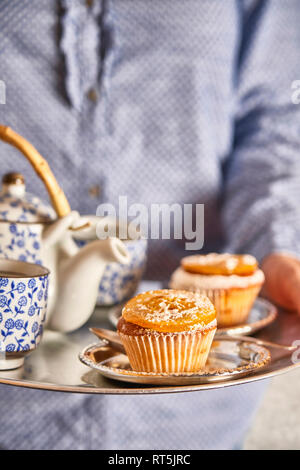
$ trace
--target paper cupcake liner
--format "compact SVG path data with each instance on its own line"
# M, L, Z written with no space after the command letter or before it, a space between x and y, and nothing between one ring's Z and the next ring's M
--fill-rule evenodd
M261 288L261 285L258 285L245 288L212 289L198 289L197 292L207 295L216 308L217 314L217 323L218 327L226 327L233 326L245 323L246 321L252 306Z
M167 373L194 372L198 371L204 368L215 332L216 328L208 330L184 332L168 334L163 334L127 335L119 332L131 366L133 370L142 372Z

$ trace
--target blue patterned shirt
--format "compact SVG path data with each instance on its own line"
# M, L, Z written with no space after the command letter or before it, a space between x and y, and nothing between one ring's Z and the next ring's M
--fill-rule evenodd
M252 253L260 259L271 251L288 251L300 255L299 192L299 175L300 105L292 104L292 83L300 74L300 8L298 0L151 0L60 0L0 0L0 79L6 83L6 105L0 104L0 122L10 126L31 141L49 162L75 210L94 214L98 204L107 201L117 204L119 195L128 195L128 203L205 203L205 251L226 250ZM42 405L42 392L1 389L3 402L8 404L0 415L1 428L6 430L9 422L13 423L14 432L0 437L0 446L9 447L122 448L231 447L239 438L252 411L243 407L243 397L255 389L254 384L248 392L242 386L233 392L200 393L189 396L180 395L167 403L166 398L108 398L48 395L47 412ZM166 278L184 253L184 241L158 241L150 242L148 277ZM0 145L1 173L16 168L27 176L31 190L40 194L44 189L24 159L8 146ZM38 424L26 420L25 401L34 400ZM220 431L228 419L231 423L231 434ZM160 432L160 420L165 420L167 432ZM119 407L126 404L132 419ZM26 429L32 429L31 438L26 440ZM48 435L43 429L42 422L48 424Z

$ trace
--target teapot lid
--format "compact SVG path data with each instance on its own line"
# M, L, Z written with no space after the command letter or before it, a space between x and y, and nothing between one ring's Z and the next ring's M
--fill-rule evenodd
M2 189L0 193L0 221L35 223L43 223L52 221L57 218L55 211L50 205L44 202L36 196L26 192L25 181L24 176L20 173L12 172L4 175L2 179Z

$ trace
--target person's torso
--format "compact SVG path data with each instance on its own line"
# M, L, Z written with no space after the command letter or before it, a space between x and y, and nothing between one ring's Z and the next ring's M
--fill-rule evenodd
M54 2L43 0L20 2L14 0L0 4L0 79L6 82L6 105L0 105L0 122L10 126L31 141L48 161L69 199L72 207L82 212L94 214L99 203L109 202L118 207L118 196L126 195L129 204L142 203L148 207L154 203L205 203L205 250L214 249L222 244L222 232L218 206L222 185L222 166L231 148L232 137L234 72L239 35L239 13L236 8L236 2L167 0L150 2L121 0L85 2L81 0ZM164 275L175 267L183 253L183 240L151 242L151 276ZM35 192L43 190L25 161L11 147L0 145L2 171L22 169Z

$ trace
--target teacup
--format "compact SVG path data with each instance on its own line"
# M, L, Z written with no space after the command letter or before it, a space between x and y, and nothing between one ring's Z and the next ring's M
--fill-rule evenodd
M48 290L48 281L49 271L44 267L40 265L19 261L7 259L0 259L0 370L14 369L23 365L25 356L35 349L39 343L41 339L43 331L43 327L46 317Z
M141 234L136 229L136 233L131 233L126 239L122 239L131 257L129 264L110 263L106 266L99 288L99 293L97 301L97 305L101 306L118 304L129 298L135 293L144 271L147 258L147 240L141 237ZM90 223L90 227L77 232L73 232L73 236L77 244L81 246L97 238L98 229L106 226L106 230L109 234L109 228L115 228L113 235L118 237L121 231L128 235L128 227L126 222L120 221L116 222L114 218L108 217L100 217L90 215L82 217Z

